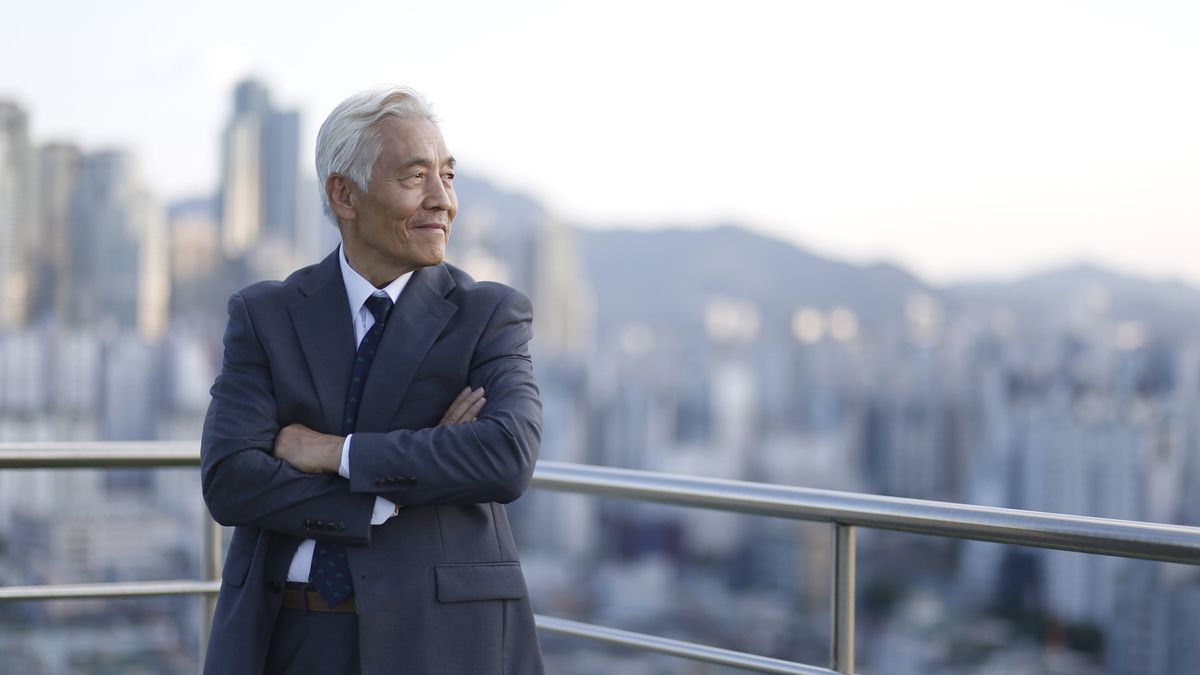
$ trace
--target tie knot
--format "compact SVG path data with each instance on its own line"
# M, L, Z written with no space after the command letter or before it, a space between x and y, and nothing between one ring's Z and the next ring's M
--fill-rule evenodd
M390 297L386 295L380 296L372 295L367 298L365 305L374 317L376 322L381 324L385 322L388 314L393 306L393 303Z

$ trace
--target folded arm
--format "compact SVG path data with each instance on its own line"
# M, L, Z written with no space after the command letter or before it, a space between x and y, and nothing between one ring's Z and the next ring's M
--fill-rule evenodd
M469 381L471 388L484 388L488 400L475 421L415 430L398 430L382 433L355 433L351 440L350 465L350 490L356 494L378 494L400 505L452 504L514 501L526 489L536 462L541 430L541 405L528 350L531 337L532 307L527 296L514 290L499 303L472 354Z
M368 544L374 499L372 495L352 493L346 480L334 473L305 473L271 454L280 430L269 364L241 295L236 293L229 301L229 320L224 339L224 354L221 372L211 389L212 399L204 424L201 446L203 495L213 518L223 525L245 525L323 541L357 544Z

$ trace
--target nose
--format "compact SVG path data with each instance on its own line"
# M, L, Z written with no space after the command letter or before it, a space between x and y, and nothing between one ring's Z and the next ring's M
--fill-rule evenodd
M426 210L443 211L449 211L452 205L452 199L450 195L450 190L441 179L437 179L428 181L423 206Z

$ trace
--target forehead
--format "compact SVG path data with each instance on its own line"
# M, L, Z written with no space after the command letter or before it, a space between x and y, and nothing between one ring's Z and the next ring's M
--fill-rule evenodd
M386 168L413 163L440 164L449 160L450 156L441 133L436 125L425 119L408 119L404 120L391 118L381 122L378 129L382 147L377 164Z

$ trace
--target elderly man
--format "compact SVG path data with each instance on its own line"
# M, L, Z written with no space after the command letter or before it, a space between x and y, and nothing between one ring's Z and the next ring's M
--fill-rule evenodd
M333 110L318 133L316 163L327 210L340 228L342 245L321 263L297 271L281 282L261 282L235 294L229 302L222 369L214 384L201 444L204 499L217 522L236 527L226 558L205 668L206 674L529 674L543 671L532 612L503 504L520 497L531 477L540 439L541 407L530 361L531 305L526 295L497 283L478 283L442 259L455 215L454 165L430 108L421 96L408 88L386 87L355 94Z

